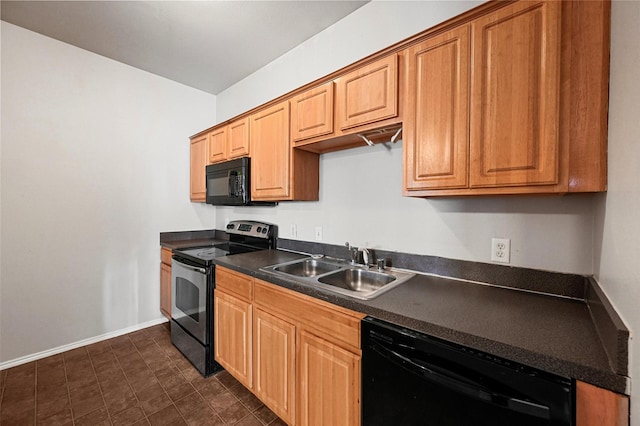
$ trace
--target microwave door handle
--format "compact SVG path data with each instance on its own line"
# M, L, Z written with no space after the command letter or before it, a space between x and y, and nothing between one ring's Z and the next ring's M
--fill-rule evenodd
M236 193L235 187L235 183L236 181L235 176L233 171L229 170L228 173L228 195L230 198L235 196L235 191Z

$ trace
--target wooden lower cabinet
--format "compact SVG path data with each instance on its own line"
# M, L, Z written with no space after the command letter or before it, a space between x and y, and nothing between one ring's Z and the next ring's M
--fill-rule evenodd
M249 389L253 389L252 354L252 308L251 303L217 289L214 298L214 348L215 358L228 372Z
M364 315L280 287L219 266L216 269L216 290L214 296L215 359L233 376L246 386L270 409L289 425L337 425L358 426L360 422L360 321Z
M249 389L270 409L289 425L312 426L359 426L361 421L361 371L360 322L364 315L278 286L217 265L214 304L215 359L233 376ZM576 426L629 426L629 397L582 382L577 381L576 398Z
M169 319L171 319L171 264L172 250L165 248L161 248L160 282L160 309L163 315L164 315Z
M630 421L629 416L629 397L609 391L584 382L576 381L576 426L628 426Z
M288 424L294 424L295 375L296 326L259 308L254 308L254 351L253 355L254 371L254 392L272 411Z
M360 368L361 356L346 350L306 331L301 331L298 347L299 352L298 375L298 416L297 425L336 425L351 426L360 424Z

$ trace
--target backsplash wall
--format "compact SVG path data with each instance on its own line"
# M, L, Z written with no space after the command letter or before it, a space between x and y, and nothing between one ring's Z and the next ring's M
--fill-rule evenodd
M490 263L491 237L511 238L511 265L560 272L583 274L592 274L592 253L593 195L514 197L489 197L430 199L402 197L402 143L394 145L376 145L321 155L320 172L320 200L316 202L283 202L275 207L209 207L216 212L216 227L222 230L227 220L240 219L263 220L277 224L281 238L315 241L315 226L323 227L323 241L332 244L343 244L347 241L356 246ZM290 232L291 225L296 225L298 236L292 236Z

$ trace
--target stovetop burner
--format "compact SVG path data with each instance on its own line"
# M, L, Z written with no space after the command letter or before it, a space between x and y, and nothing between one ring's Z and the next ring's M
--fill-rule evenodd
M226 228L226 232L229 236L229 241L225 243L221 243L211 246L200 247L183 250L178 250L174 252L176 256L187 259L199 265L208 266L212 264L214 258L230 255L244 253L266 249L275 248L276 230L277 226L260 222L248 221L230 221Z
M182 251L182 253L192 256L194 256L200 259L206 260L210 260L216 257L226 256L230 252L227 250L220 249L215 247L204 247Z

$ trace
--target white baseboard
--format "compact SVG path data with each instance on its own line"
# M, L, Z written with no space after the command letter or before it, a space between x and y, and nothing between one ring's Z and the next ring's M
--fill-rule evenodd
M41 359L67 351L116 337L146 328L167 322L167 318L158 319L139 324L112 332L107 333L94 337L82 340L30 355L25 356L8 361L0 363L0 371L6 369L10 368Z

